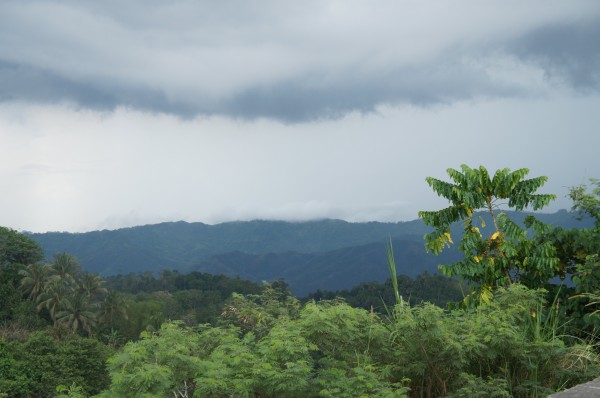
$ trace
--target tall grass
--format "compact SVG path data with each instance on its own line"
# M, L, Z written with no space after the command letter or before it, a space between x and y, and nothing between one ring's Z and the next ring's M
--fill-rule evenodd
M398 285L393 248L391 240L386 246L387 261L396 303L393 311L386 309L388 316L386 327L389 333L389 347L396 361L396 370L402 380L410 380L407 385L411 389L409 396L417 398L431 398L444 396L463 397L497 397L540 398L557 391L591 379L600 372L600 359L594 345L567 335L569 319L565 319L565 309L560 300L560 288L552 300L544 289L530 289L519 283L490 291L490 300L474 300L471 306L442 309L426 302L412 307L402 299Z
M394 255L393 247L391 237L386 246L386 252L391 280L394 292L395 302L396 305L402 305L404 304L402 296L399 293L398 282L397 278L396 265Z

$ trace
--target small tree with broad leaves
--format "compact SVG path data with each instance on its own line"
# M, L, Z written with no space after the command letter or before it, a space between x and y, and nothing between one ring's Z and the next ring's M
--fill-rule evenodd
M520 211L527 209L538 210L548 205L555 195L534 193L548 181L546 176L526 179L529 170L524 168L512 172L508 168L497 170L492 178L485 167L471 168L462 164L460 171L450 168L446 171L453 182L447 182L431 177L426 178L427 183L438 195L447 199L451 203L447 208L436 211L420 211L419 216L428 225L434 227L434 231L425 235L427 251L439 254L444 248L453 244L450 227L453 223L463 221L463 235L458 247L465 257L456 263L440 266L440 270L447 276L459 276L480 286L481 300L487 301L495 287L509 285L514 282L520 282L530 286L540 286L558 273L558 260L555 249L551 242L528 237L531 232L538 237L548 232L550 228L530 215L525 216L525 226L520 226L500 210L499 206ZM477 211L486 211L492 219L489 229L481 216L475 219Z

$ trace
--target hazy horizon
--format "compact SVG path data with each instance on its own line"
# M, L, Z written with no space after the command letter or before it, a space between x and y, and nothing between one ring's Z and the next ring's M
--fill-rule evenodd
M272 222L295 223L305 223L325 221L340 221L352 224L363 223L384 223L395 224L415 222L421 220L418 217L410 220L384 221L369 220L359 221L346 220L338 218L323 218L301 219L296 220L276 219L260 218L241 220L232 220L209 223L198 220L166 220L154 223L149 223L113 228L95 229L84 231L51 230L43 231L18 230L18 232L28 234L61 233L77 234L82 233L106 231L114 231L124 229L142 227L163 224L183 223L192 224L202 224L210 226L233 223L256 222ZM570 209L559 209L552 211L547 211L544 209L536 211L525 210L526 213L539 214L556 214L563 211L572 213ZM488 213L483 208L479 213Z

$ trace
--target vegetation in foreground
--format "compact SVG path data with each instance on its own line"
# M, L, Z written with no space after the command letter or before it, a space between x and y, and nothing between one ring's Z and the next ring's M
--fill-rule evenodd
M402 277L393 278L386 285L391 293L382 298L382 307L363 303L379 293L377 284L365 284L345 293L347 301L323 293L304 303L291 296L282 280L262 286L234 279L198 274L183 275L166 271L156 278L150 274L120 276L108 281L82 271L73 257L65 253L55 256L53 264L43 264L41 249L27 237L2 227L0 236L0 396L19 397L387 397L538 397L589 380L600 373L597 339L597 307L600 300L600 182L592 180L592 191L582 185L571 190L575 210L596 219L595 227L581 230L561 230L528 218L525 228L516 224L495 206L499 200L518 210L543 207L553 197L536 193L546 178L525 179L528 170L499 170L492 178L483 167L474 170L464 165L461 170L448 169L451 182L428 178L433 190L448 199L451 205L444 210L420 214L435 229L427 238L427 248L435 253L454 243L449 225L460 220L464 230L458 246L465 256L460 262L443 266L441 271L470 283L471 288L456 305L445 307L416 300L423 293L412 286L410 298L403 294L410 283ZM426 274L423 280L460 288L456 281ZM474 216L480 207L489 211L493 222L488 226ZM559 287L547 283L554 278L572 278L572 287Z

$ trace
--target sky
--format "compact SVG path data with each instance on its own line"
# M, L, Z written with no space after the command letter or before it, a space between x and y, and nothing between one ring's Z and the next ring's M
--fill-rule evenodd
M529 168L531 177L548 176L548 182L539 192L557 194L557 200L544 211L570 208L568 189L600 176L600 7L598 0L518 0L278 1L228 0L222 1L90 0L4 0L0 8L0 225L23 231L59 231L82 232L182 220L212 224L236 220L269 219L298 221L333 217L353 222L415 220L419 210L437 210L447 205L425 183L426 176L447 179L446 169L484 165L488 170Z

